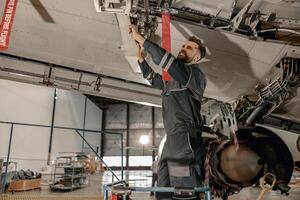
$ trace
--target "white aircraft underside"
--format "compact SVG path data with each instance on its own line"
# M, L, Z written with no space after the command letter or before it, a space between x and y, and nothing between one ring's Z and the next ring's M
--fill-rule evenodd
M20 0L17 9L9 50L4 53L8 54L68 67L140 83L147 84L138 71L135 61L135 50L132 48L128 50L128 45L132 45L133 41L129 44L122 44L128 39L126 27L124 27L128 21L128 16L96 12L92 1L69 0L59 1L41 1L53 21L49 22L43 20L30 0ZM195 35L203 40L208 50L207 60L202 63L202 69L207 76L208 82L204 96L226 102L232 102L244 95L254 94L255 85L265 85L283 72L274 66L287 54L295 53L300 56L300 47L282 42L274 41L251 40L246 36L226 31L208 29L208 28L175 21L171 21L172 52L176 55L182 43L191 35ZM281 109L281 116L300 122L300 114L299 94ZM161 33L161 23L159 22L156 33L159 42ZM1 56L0 61L4 64L9 61ZM242 0L236 4L241 7L245 4ZM158 101L148 101L152 104L159 105ZM0 1L0 9L4 8L4 2ZM8 64L13 65L12 60ZM143 103L148 102L144 99Z

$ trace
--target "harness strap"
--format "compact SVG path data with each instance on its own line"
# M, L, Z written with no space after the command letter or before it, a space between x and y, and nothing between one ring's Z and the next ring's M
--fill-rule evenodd
M169 12L165 11L166 12L162 12L162 48L163 48L168 52L172 51L171 50L171 42L170 25L170 16ZM165 70L163 68L162 75L162 79L165 81L171 81L172 79L172 78L169 73Z

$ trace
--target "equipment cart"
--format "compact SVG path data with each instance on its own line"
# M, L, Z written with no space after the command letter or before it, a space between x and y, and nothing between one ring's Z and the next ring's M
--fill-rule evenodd
M53 177L53 183L50 187L52 191L69 191L80 188L85 187L88 183L89 177L88 168L86 160L81 158L76 155L72 155L74 156L58 156L55 162L55 167Z

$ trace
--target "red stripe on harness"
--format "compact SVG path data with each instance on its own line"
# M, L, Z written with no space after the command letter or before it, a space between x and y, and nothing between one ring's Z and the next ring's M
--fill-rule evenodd
M3 50L7 50L9 46L10 37L15 14L16 9L17 5L17 0L6 0L5 8L4 11L0 27L0 51Z
M170 26L170 14L166 12L162 12L162 46L167 52L171 52L171 43ZM166 72L163 68L162 75L162 79L166 81L171 81L172 79L172 78L168 72Z

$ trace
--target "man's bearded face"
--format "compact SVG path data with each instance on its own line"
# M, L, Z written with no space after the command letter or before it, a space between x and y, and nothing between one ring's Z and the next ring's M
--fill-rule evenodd
M191 41L187 41L182 47L178 54L177 58L181 60L185 63L189 63L193 61L194 61L195 56L199 55L198 44L195 44L197 43Z

